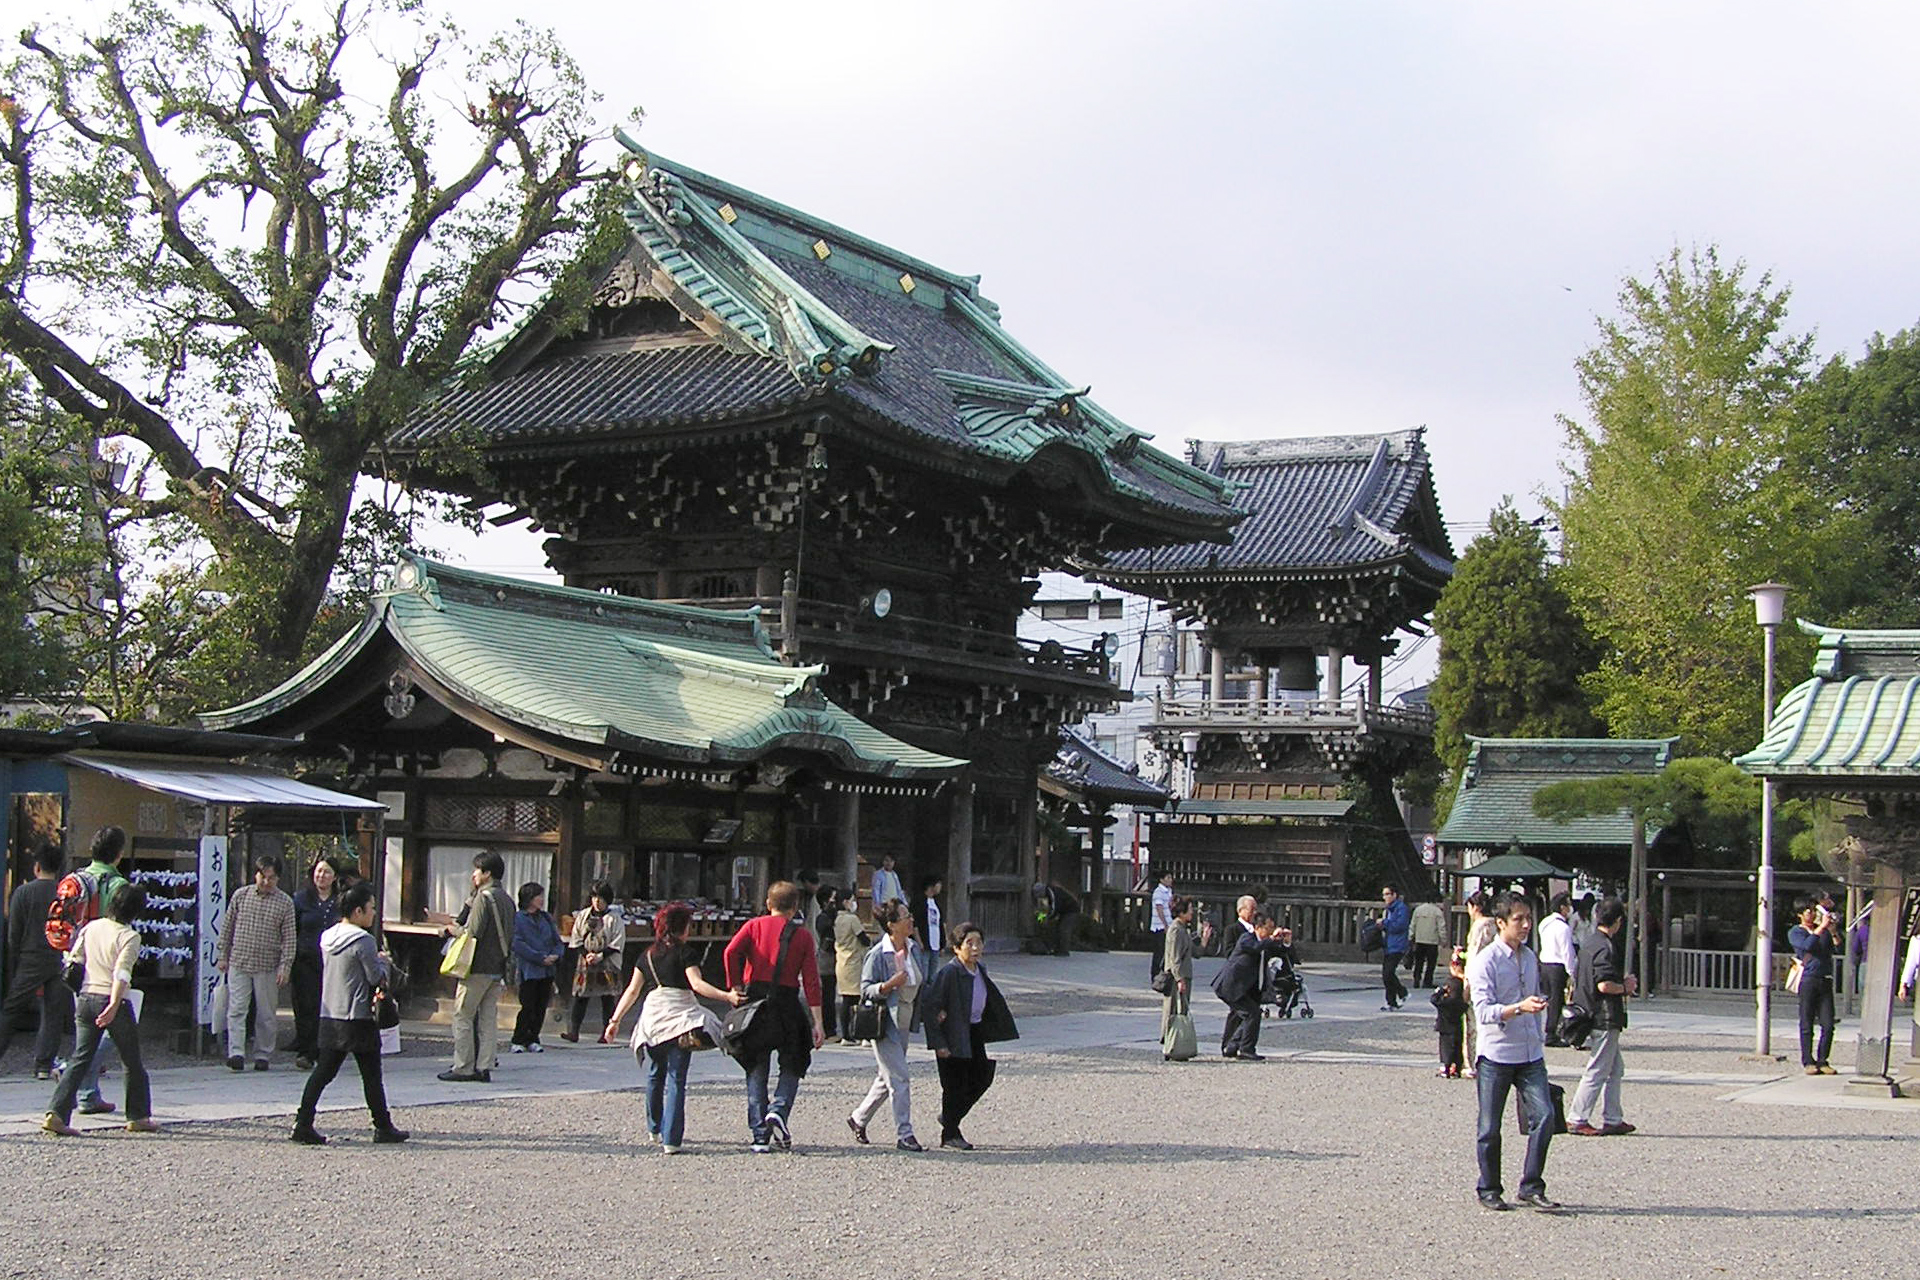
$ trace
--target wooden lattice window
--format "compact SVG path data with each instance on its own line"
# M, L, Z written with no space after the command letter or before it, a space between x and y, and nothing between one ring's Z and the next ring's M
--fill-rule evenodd
M560 822L559 807L552 799L483 796L436 795L428 798L426 809L426 824L429 830L485 833L509 836L557 836Z

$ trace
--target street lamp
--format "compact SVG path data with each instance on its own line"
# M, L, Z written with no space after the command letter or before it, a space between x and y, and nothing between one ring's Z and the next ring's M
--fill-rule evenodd
M1197 792L1197 757L1201 741L1201 733L1192 729L1181 732L1179 740L1187 771L1187 797L1192 798Z
M1761 843L1757 893L1756 966L1755 986L1756 1002L1755 1056L1771 1056L1770 1039L1774 875L1773 854L1773 785L1771 777L1762 777ZM1776 635L1783 620L1787 586L1768 581L1749 588L1748 593L1754 604L1756 623L1763 629L1764 641L1763 711L1762 730L1763 738L1774 708L1774 678Z

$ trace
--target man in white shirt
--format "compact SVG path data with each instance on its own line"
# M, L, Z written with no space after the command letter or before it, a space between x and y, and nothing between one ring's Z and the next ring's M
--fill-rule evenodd
M1532 927L1531 909L1524 895L1509 894L1497 899L1493 914L1497 932L1494 940L1479 950L1467 968L1477 1035L1478 1127L1477 1131L1478 1197L1484 1209L1509 1210L1501 1179L1501 1126L1508 1095L1517 1086L1521 1093L1528 1132L1528 1145L1517 1199L1520 1203L1551 1213L1561 1207L1547 1197L1543 1173L1555 1120L1539 1019L1547 1004L1539 994L1539 962L1526 944Z
M1151 933L1151 945L1150 982L1159 974L1164 965L1166 929L1171 925L1174 875L1170 870L1160 874L1159 881L1152 894L1150 927Z
M1576 978L1577 960L1571 920L1571 895L1563 890L1551 899L1549 912L1541 923L1539 934L1539 960L1542 990L1547 1002L1544 1043L1548 1047L1567 1047L1558 1032L1569 983Z

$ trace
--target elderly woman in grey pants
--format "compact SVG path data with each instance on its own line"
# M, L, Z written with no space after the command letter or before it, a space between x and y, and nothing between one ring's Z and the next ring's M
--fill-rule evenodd
M1164 951L1162 968L1173 975L1175 986L1163 998L1163 1014L1161 1037L1163 1042L1174 1013L1188 1013L1193 972L1193 948L1191 928L1194 907L1190 899L1175 895L1170 904L1171 923L1164 932Z
M918 1023L917 994L926 970L925 955L913 937L914 921L905 903L896 900L877 905L873 914L874 922L882 927L885 936L868 951L862 966L859 987L860 998L884 1001L880 1036L873 1042L878 1073L867 1094L847 1121L857 1143L868 1144L867 1126L883 1102L890 1100L896 1131L896 1148L916 1152L924 1150L914 1134L911 1122L907 1036Z

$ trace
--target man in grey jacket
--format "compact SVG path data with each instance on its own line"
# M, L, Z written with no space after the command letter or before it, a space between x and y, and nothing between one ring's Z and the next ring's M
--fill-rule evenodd
M341 920L321 934L322 991L316 1064L304 1089L290 1139L304 1145L324 1145L328 1140L313 1127L318 1100L349 1054L356 1060L374 1130L374 1143L400 1143L410 1135L393 1125L384 1090L378 1026L374 1007L375 993L390 980L390 957L378 948L370 932L377 915L373 887L362 882L341 892Z
M457 921L461 935L474 938L474 951L469 973L459 983L453 1016L454 1062L450 1070L439 1073L438 1079L451 1082L488 1082L497 1059L498 1034L497 1010L510 948L511 922L516 909L514 901L498 883L505 873L504 860L498 852L486 851L474 856L472 876L474 892Z

